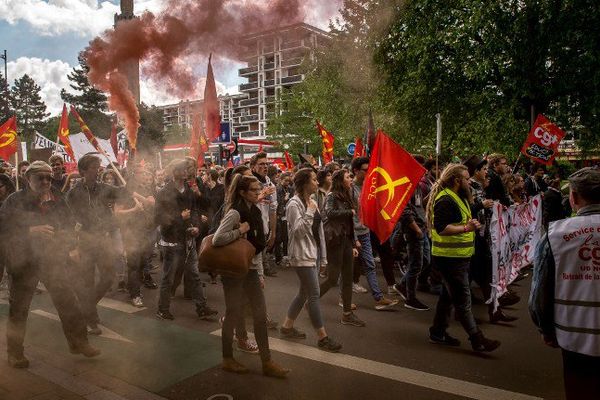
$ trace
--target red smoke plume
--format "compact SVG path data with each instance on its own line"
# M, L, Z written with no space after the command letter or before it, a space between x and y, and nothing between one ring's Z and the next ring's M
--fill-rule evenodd
M243 34L270 29L302 21L304 17L303 7L300 0L277 0L250 2L246 0L169 0L164 12L155 15L147 11L138 19L120 22L115 29L108 30L90 42L85 54L90 68L88 76L94 86L109 94L109 106L125 123L131 147L135 148L138 128L139 114L133 95L128 87L125 75L118 70L123 71L128 62L139 60L145 62L143 75L161 84L169 94L184 98L193 94L196 80L191 70L182 60L191 55L207 55L212 52L235 60L244 49L236 44Z

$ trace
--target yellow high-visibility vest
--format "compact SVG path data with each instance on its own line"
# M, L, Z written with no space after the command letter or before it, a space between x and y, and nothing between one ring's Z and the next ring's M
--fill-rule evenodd
M444 236L440 236L433 226L432 233L432 255L436 256L458 258L468 258L473 255L475 249L474 244L475 232L467 232L454 235ZM436 203L442 197L446 195L450 196L457 205L460 210L462 218L461 221L457 226L465 226L472 216L469 204L460 199L456 193L449 189L443 189L436 197L434 201ZM433 217L432 222L433 225Z

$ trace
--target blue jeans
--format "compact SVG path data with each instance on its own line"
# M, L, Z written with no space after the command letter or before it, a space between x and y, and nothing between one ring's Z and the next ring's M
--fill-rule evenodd
M362 261L363 270L375 301L379 301L383 298L383 294L379 287L376 274L375 263L371 243L370 236L367 232L367 234L357 236L361 246L359 250L359 255Z
M470 258L459 258L437 257L434 257L434 266L441 274L443 278L443 284L442 291L437 304L432 329L437 333L441 334L447 329L451 314L452 306L454 306L457 319L461 322L462 326L469 336L476 334L479 330L476 324L471 307L471 297L469 277L470 262Z
M198 260L195 245L190 246L180 245L175 246L162 246L163 256L163 274L160 286L160 294L158 306L158 310L162 312L169 311L171 296L171 290L173 283L176 270L180 267L184 269L184 274L191 284L192 298L198 311L206 306L206 299L202 285L200 275L198 268Z
M419 239L411 233L412 234L407 234L407 240L408 268L400 283L406 286L407 300L416 298L416 291L417 279L424 265L429 263L430 251L429 241L424 237Z
M292 320L296 320L306 301L310 319L312 324L315 329L319 329L324 326L319 302L320 294L318 272L316 267L296 267L295 269L300 281L300 287L298 293L290 305L287 314L288 318Z

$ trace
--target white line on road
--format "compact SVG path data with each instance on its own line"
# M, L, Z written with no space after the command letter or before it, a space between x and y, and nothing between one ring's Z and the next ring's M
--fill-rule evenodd
M112 309L126 313L131 314L136 313L142 311L146 309L144 306L139 308L127 303L109 298L104 298L97 304L103 307Z
M98 336L128 343L135 343L130 340L124 337L102 325L98 325L102 328L102 334ZM60 318L56 315L52 313L47 312L43 310L36 309L30 312L32 313L55 321L60 321Z
M479 400L542 400L542 398L460 380L384 363L344 354L324 352L318 348L280 339L269 337L269 349L291 355L327 364L377 376L442 392ZM221 329L211 332L212 335L221 336Z

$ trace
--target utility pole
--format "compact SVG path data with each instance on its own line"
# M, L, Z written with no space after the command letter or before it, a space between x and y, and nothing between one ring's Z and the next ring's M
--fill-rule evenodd
M0 59L1 57L4 61L4 76L7 87L8 86L7 67L7 50L4 50L2 55L1 53L0 55Z

